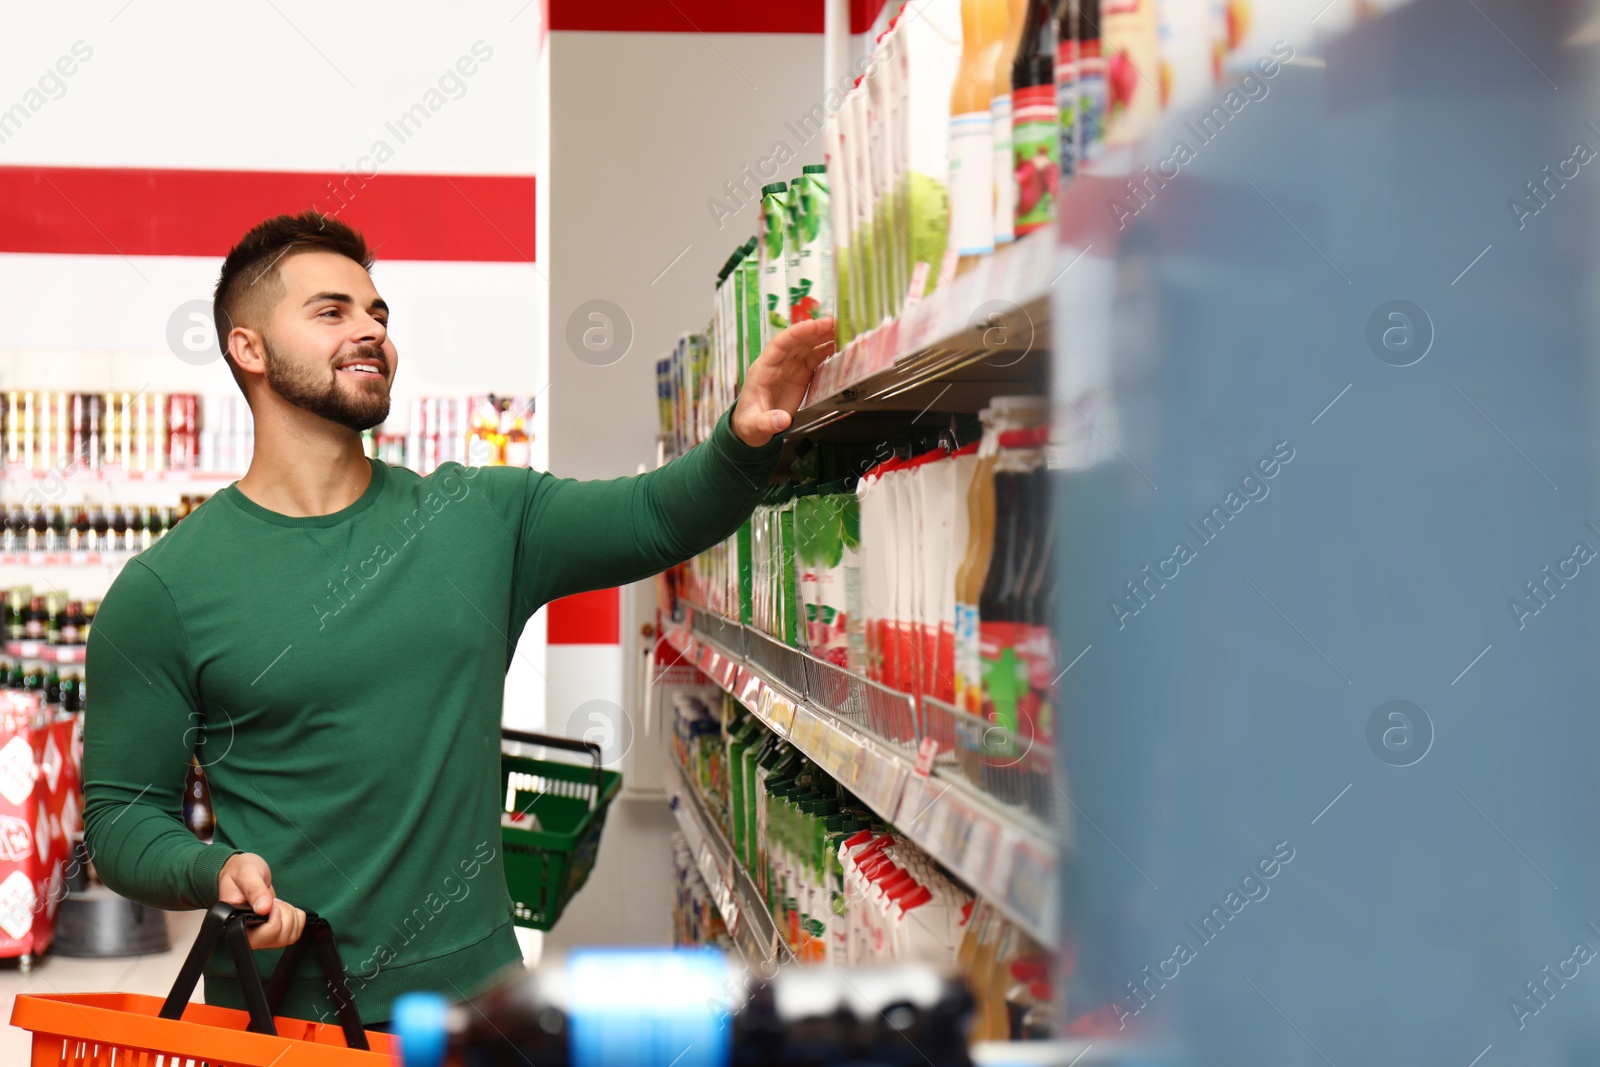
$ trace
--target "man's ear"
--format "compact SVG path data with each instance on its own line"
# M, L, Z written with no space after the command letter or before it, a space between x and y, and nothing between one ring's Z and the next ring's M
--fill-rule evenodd
M235 364L243 371L250 373L265 374L265 344L261 333L253 328L237 326L230 331L227 340L227 353Z

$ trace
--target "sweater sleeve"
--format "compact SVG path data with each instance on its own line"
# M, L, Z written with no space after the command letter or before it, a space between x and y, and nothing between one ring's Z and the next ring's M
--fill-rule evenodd
M98 875L113 890L140 903L171 910L205 907L216 901L221 867L238 849L200 842L182 822L182 802L187 772L202 720L182 619L167 587L153 571L134 559L118 575L96 615L87 650L84 749L84 820L87 851Z
M518 541L516 568L527 614L546 602L570 594L634 582L690 558L732 535L749 516L768 483L782 449L781 435L759 448L743 443L731 429L731 409L720 417L709 439L653 472L609 480L579 481L535 473L529 486Z

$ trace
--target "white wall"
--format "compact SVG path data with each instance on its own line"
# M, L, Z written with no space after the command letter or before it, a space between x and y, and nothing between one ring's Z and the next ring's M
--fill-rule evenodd
M386 140L394 153L377 173L542 174L547 155L548 72L540 52L544 5L535 0L391 0L382 4L275 0L270 4L217 4L188 0L103 0L90 4L28 6L12 12L0 41L0 165L371 172L374 142ZM224 394L235 388L222 364L193 368L165 348L166 318L180 302L210 296L221 261L216 258L0 255L0 388L141 388ZM481 393L542 394L534 423L536 467L548 462L546 325L547 191L536 185L537 264L420 263L383 260L380 249L374 280L394 310L394 331L401 359L393 410L403 420L411 395ZM507 717L523 726L543 722L543 615L530 624L508 680ZM101 568L53 569L36 577L93 596L111 576ZM435 90L443 104L403 143L386 127ZM72 75L51 73L79 41ZM119 210L116 204L83 204L87 218ZM92 500L114 490L74 485ZM456 63L469 55L473 74L463 77ZM8 567L0 581L29 580ZM27 212L26 202L1 209Z
M805 145L785 126L822 100L823 53L821 36L593 33L559 32L551 36L552 156L549 184L556 207L547 227L552 239L551 311L552 465L561 473L582 477L622 475L652 458L656 424L654 363L682 332L706 328L717 271L732 250L755 232L755 210L748 207L718 225L706 201L724 195L722 186L772 155L775 142L784 142L797 156L779 177L798 175L801 164L821 161L820 137ZM624 359L598 368L578 359L565 344L565 323L580 303L599 298L619 304L633 324L633 345Z

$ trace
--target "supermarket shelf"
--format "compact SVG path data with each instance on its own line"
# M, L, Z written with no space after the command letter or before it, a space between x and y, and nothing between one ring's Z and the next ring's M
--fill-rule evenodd
M912 698L811 657L710 612L688 605L688 620L668 623L663 638L775 732L783 737L977 893L1044 944L1054 944L1057 856L1053 830L1027 811L1000 803L936 760L930 773L919 773L916 751L921 738Z
M242 473L204 470L126 470L115 468L57 470L52 468L42 470L7 466L0 469L0 483L25 485L53 478L63 481L77 481L194 484L224 486L242 477Z
M0 565L25 566L82 566L95 565L120 566L138 553L127 552L71 551L24 551L0 553Z
M778 966L793 962L793 957L777 930L776 925L747 871L738 863L726 838L677 762L672 760L673 770L668 788L670 805L731 936L749 968L762 979L770 978Z
M1050 323L1049 285L1060 270L1055 232L1039 230L981 262L975 269L906 308L900 318L858 338L819 368L805 405L797 414L788 436L795 439L845 433L854 437L905 428L903 413L929 410L976 412L996 394L1016 391L1019 385L1042 382L1047 371Z
M86 660L86 645L49 645L42 641L5 641L2 646L4 655L15 659L32 660L40 660L66 665L83 665Z

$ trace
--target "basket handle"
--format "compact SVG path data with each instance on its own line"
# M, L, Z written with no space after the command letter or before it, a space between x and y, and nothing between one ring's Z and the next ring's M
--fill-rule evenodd
M590 803L591 811L598 805L601 793L601 767L603 756L601 746L596 743L543 734L520 731L501 727L501 739L526 744L575 752L589 755L592 760L592 795Z
M344 967L328 921L307 909L306 925L300 938L285 950L265 989L248 942L248 928L266 922L266 917L221 901L210 908L158 1017L179 1021L205 967L221 940L226 938L250 1018L246 1031L277 1036L273 1016L287 991L288 983L309 943L315 948L337 1010L348 1048L370 1050L359 1013L344 977Z

